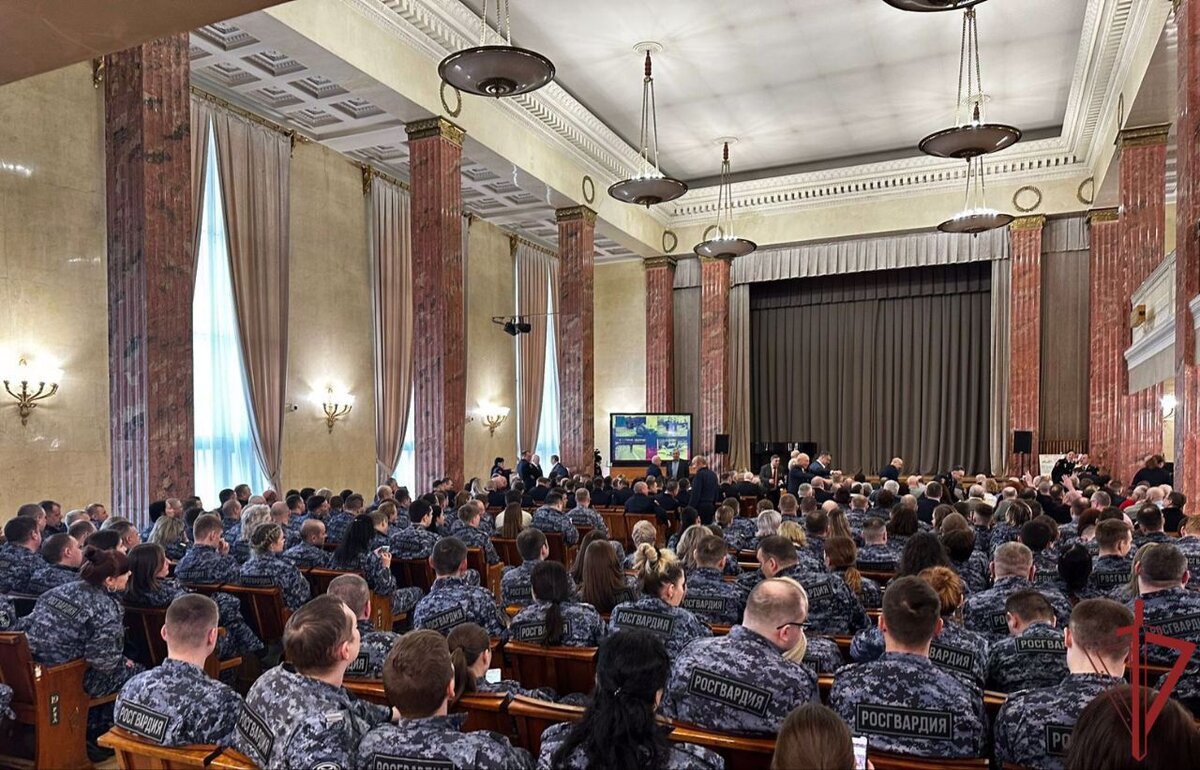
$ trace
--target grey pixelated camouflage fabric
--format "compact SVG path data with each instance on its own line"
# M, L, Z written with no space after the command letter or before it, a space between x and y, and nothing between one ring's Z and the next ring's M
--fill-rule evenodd
M299 569L328 568L331 554L323 549L306 542L300 542L284 551L282 557Z
M46 564L37 552L31 551L20 545L12 543L5 543L0 546L0 592L27 593L29 580L35 571Z
M433 629L447 636L454 627L463 623L472 622L482 626L491 637L502 637L508 618L497 606L493 596L487 589L468 585L463 578L451 577L439 577L433 584L429 593L418 602L413 613L413 629Z
M767 577L760 568L750 572L743 572L736 579L736 583L748 594ZM807 570L802 562L798 562L797 564L783 569L773 576L779 578L788 577L802 583L806 575L813 574L813 570Z
M674 663L662 705L663 715L712 730L749 734L775 734L789 712L804 703L819 701L817 676L808 666L784 659L781 651L768 640L741 625L733 627L727 636L697 641L687 647Z
M1080 713L1096 697L1109 688L1123 684L1123 680L1102 674L1070 674L1054 687L1024 690L1011 695L1002 707L996 719L994 749L997 762L1007 762L1038 770L1063 770L1071 733Z
M894 572L899 556L899 551L891 545L864 545L858 550L857 559L857 569L875 572Z
M291 562L271 553L256 553L245 563L241 565L238 583L246 587L268 588L277 587L281 589L283 600L289 610L296 611L311 598L311 588L307 580Z
M974 549L968 559L962 562L958 562L951 560L950 565L960 577L968 593L977 593L987 590L989 581L989 563L985 552ZM1058 576L1056 571L1053 576ZM1039 571L1039 577L1043 574Z
M598 512L591 508L585 508L577 506L569 511L567 515L573 525L577 527L589 527L599 532L601 536L605 539L609 537L608 529L603 519Z
M16 610L11 601L7 596L0 595L0 631L6 631L13 627L17 620Z
M406 614L412 610L423 595L420 587L397 587L394 577L389 568L385 567L379 555L371 549L345 561L339 560L336 554L331 560L331 569L360 573L373 593L392 597L393 613L398 614Z
M457 525L453 531L455 537L459 538L469 548L477 548L482 550L489 565L499 564L500 559L496 550L490 539L490 534L481 527L472 527L456 519Z
M498 733L487 731L461 732L464 713L415 719L402 719L398 725L382 725L372 730L361 742L356 753L356 764L359 770L440 770L452 768L464 770L531 770L535 763L524 749L513 747L507 738Z
M724 581L720 570L707 567L697 567L687 572L686 585L686 594L681 606L690 611L706 623L729 625L740 623L745 607L747 592L736 583Z
M376 630L369 620L361 619L357 622L361 638L360 650L356 659L352 661L345 674L346 678L380 679L382 675L382 667L386 657L399 639L400 635L393 632Z
M725 764L722 757L709 749L694 744L671 742L665 762L652 762L648 751L644 766L648 770L720 770L724 770ZM583 750L578 748L563 762L555 765L552 761L554 755L565 740L568 732L574 725L570 723L561 723L552 726L541 735L541 749L537 764L538 770L590 770L587 757Z
M984 636L966 629L957 623L945 620L941 634L933 639L930 651L930 658L934 664L966 685L982 690L986 682L989 647L989 642ZM856 662L867 662L877 659L885 653L884 635L876 626L858 633L853 639L850 648L850 658Z
M438 534L423 527L412 526L391 536L390 541L394 558L407 559L427 559L432 553L433 548L439 539Z
M1059 627L1065 627L1069 620L1071 608L1066 598L1051 586L1035 586L1023 577L1005 577L996 581L992 588L969 596L964 603L963 615L964 625L968 629L984 635L991 641L998 641L1008 636L1008 631L1005 606L1008 596L1020 590L1034 588L1048 600L1054 609Z
M116 725L158 745L174 747L192 744L228 745L243 700L232 688L210 677L201 669L189 663L169 658L157 667L133 677L122 688L115 705L114 721Z
M870 621L860 601L847 585L841 576L830 573L810 573L801 576L800 581L808 596L809 607L807 619L807 628L811 633L819 635L847 635L870 626Z
M39 595L51 589L80 579L78 569L54 564L45 563L35 570L27 582L27 593Z
M1144 611L1144 623L1147 629L1151 628L1163 635L1191 642L1200 646L1200 594L1180 587L1141 594ZM1179 655L1174 649L1148 644L1143 647L1148 662L1157 665L1172 666ZM1200 662L1200 654L1194 654L1189 664ZM1127 603L1129 609L1134 609L1134 600Z
M596 647L605 633L605 625L595 608L590 604L578 602L564 602L560 606L565 625L562 646L583 647ZM550 606L550 602L539 602L525 607L512 619L504 635L504 640L535 644L539 644L546 631L546 615Z
M218 592L209 596L218 604L220 625L228 632L218 640L217 652L220 658L227 659L241 655L250 654L262 649L263 644L242 616L240 600L231 594ZM173 578L166 578L158 581L158 588L150 592L134 595L127 591L125 595L125 602L133 606L167 608L175 598L188 592Z
M536 510L532 517L531 526L543 532L562 532L565 545L575 545L579 540L579 533L565 512L560 512L552 507L543 505Z
M806 650L803 659L803 663L817 673L834 673L845 663L841 650L835 641L826 637L813 636L808 638Z
M205 584L237 583L240 572L240 563L230 554L222 555L210 546L193 544L176 566L175 578L182 583Z
M676 659L686 646L696 639L713 636L711 629L690 611L669 605L657 596L644 596L634 601L618 604L611 614L608 629L609 633L617 633L624 629L635 628L651 632L663 641L669 656Z
M1129 583L1133 566L1132 554L1125 557L1111 555L1098 556L1093 559L1093 569L1088 582L1088 587L1098 591L1107 592Z
M835 676L829 703L855 734L868 736L868 749L927 757L983 757L986 741L986 722L981 693L966 686L922 656L904 653L885 653L873 662L844 666Z
M1047 623L1037 622L1032 624L1018 636L1011 636L990 645L988 660L988 688L1005 693L1012 693L1020 690L1054 686L1069 674L1063 632Z

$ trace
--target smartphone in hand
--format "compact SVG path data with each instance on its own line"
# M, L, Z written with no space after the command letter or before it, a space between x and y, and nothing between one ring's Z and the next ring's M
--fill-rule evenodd
M856 770L867 770L867 740L866 736L852 736L853 751Z

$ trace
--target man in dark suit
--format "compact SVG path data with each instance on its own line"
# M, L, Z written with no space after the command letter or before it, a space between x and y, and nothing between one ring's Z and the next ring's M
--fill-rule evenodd
M550 490L551 483L550 479L543 477L537 480L535 486L529 491L529 495L532 501L540 505L544 502Z
M540 456L534 454L529 462L531 463L530 470L532 476L535 481L545 476L545 475L540 464Z
M827 452L821 452L818 456L817 460L810 464L807 471L812 477L830 477L831 454Z
M790 494L797 495L799 486L811 482L812 476L808 472L808 467L810 463L810 459L808 455L800 452L796 457L789 462L787 481L787 489Z
M535 484L537 479L540 474L535 474L530 460L531 454L530 450L522 450L515 470L519 479L524 483L526 490L530 490Z
M680 451L674 450L671 455L671 459L667 464L667 477L674 479L689 478L690 474L689 463L680 459Z
M941 499L943 492L943 487L941 483L936 481L931 481L925 487L924 494L917 500L917 515L919 520L928 523L933 523L933 511L941 503Z
M743 474L742 478L733 485L732 491L735 496L739 497L750 497L759 498L762 494L762 489L759 484L755 483L753 474L747 471Z
M667 481L665 485L664 491L654 496L654 501L664 510L668 512L674 511L680 509L680 503L678 499L679 482L673 479Z
M692 463L694 470L689 504L699 513L702 523L707 525L713 522L715 515L715 508L719 485L718 476L708 467L707 460L702 454L693 458Z
M772 455L768 464L761 467L759 474L759 478L763 487L770 491L776 491L782 486L786 484L786 478L787 474L786 469L781 463L781 459L779 455Z
M610 504L615 505L623 506L628 499L632 496L633 492L625 478L619 476L615 479Z
M668 519L666 512L649 494L649 489L645 481L637 481L633 487L633 493L625 503L624 508L625 513L643 514L648 513L654 513L664 524Z
M899 481L900 472L903 470L904 462L901 458L896 457L891 460L889 464L882 469L879 474L881 480L892 480Z
M504 508L506 504L506 500L507 484L504 476L496 476L489 480L488 485L488 507Z
M661 478L664 476L661 460L657 454L651 458L650 465L647 470L646 475L648 479L652 477Z
M560 462L560 458L556 455L551 455L552 468L548 477L552 480L566 478L570 475L567 467Z

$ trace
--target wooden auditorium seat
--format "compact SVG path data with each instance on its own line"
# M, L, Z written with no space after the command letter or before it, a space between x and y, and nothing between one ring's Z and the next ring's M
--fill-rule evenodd
M231 748L226 748L209 762L208 767L217 770L259 770L258 766L248 757L235 749Z
M671 722L672 730L668 736L671 741L700 745L724 757L726 770L759 770L769 766L775 749L775 739L768 737L748 737L717 732L680 722Z
M516 539L509 539L493 536L491 541L497 552L503 564L509 566L518 566L523 563L523 559L520 554L516 544Z
M98 739L99 745L114 750L119 768L123 770L179 770L187 768L202 768L208 766L210 760L222 751L220 747L213 745L193 745L169 748L144 740L137 736L118 727L113 727Z
M432 567L427 559L394 559L391 563L391 570L398 586L409 587L420 587L424 592L428 593L436 577Z
M548 647L509 641L503 648L504 663L507 669L506 676L520 682L523 687L533 689L544 687L553 688L560 696L572 693L590 693L594 686L596 670L595 657L596 649L588 647Z
M501 574L505 565L503 561L494 565L488 565L485 552L480 548L468 548L467 562L469 567L475 569L480 576L482 585L492 592L497 602L501 601L502 597L501 590Z
M166 641L162 638L161 630L165 622L166 608L149 608L125 605L124 616L127 638L138 650L144 652L143 659L134 659L148 668L156 667L166 659L168 653ZM222 671L241 667L242 657L237 657L221 660L214 651L205 661L204 671L212 678L219 678ZM223 628L219 628L219 636L224 636L227 631Z
M757 508L760 497L754 496L743 496L738 498L739 504L739 515L744 518L756 518L758 514Z
M559 532L545 532L549 552L548 559L559 562L569 567L573 557L574 547L568 546L565 542L563 533Z
M893 754L868 750L868 759L874 766L875 770L987 770L989 763L988 758L941 758L919 757Z
M466 732L481 730L493 731L508 736L515 736L515 730L507 711L508 693L485 693L477 692L462 696L451 711L458 713L467 713L467 719L462 729Z
M656 531L656 543L657 547L661 548L665 546L669 536L666 525L660 522L655 514L651 513L647 514L643 513L627 513L623 515L627 529L631 534L633 529L639 521L647 521L655 527Z
M525 748L535 757L539 757L541 746L541 736L551 726L558 723L579 721L583 716L584 708L539 700L519 695L514 697L508 702L507 713L515 725L517 736L517 744Z
M265 645L282 643L283 629L291 613L284 604L281 589L277 587L266 588L250 587L233 584L194 584L188 586L191 590L209 595L220 592L237 596L241 603L242 614Z
M603 519L608 530L610 539L621 542L628 551L632 546L632 542L630 534L630 528L626 523L624 514L617 510L599 509L598 507L597 511Z

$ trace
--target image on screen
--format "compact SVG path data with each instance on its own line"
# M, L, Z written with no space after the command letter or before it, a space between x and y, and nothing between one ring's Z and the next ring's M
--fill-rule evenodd
M692 416L688 414L611 414L610 419L611 445L610 456L613 463L648 463L653 457L658 456L665 461L671 457L673 451L678 450L682 460L690 459Z

